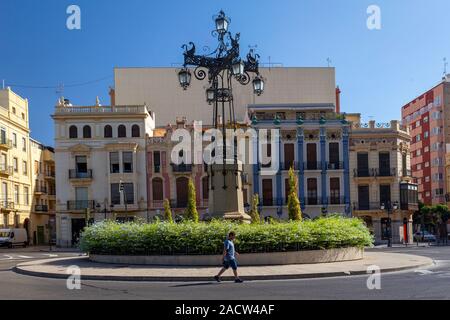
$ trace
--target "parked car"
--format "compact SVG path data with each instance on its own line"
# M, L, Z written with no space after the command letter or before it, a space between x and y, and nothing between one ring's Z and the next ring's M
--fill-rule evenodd
M427 231L419 231L414 234L414 240L418 242L436 242L436 236L432 234Z
M28 239L26 229L13 228L11 229L0 229L0 247L7 247L11 248L18 245L25 247L28 245Z

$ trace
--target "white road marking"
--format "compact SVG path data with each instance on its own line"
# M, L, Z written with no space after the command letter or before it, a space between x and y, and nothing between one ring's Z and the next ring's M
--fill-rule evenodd
M53 257L58 257L58 255L56 254L43 254L44 256Z
M18 258L27 259L32 259L33 257L21 255L18 255Z
M428 270L416 270L413 272L417 273L421 273L419 274L423 275L433 274L435 272Z
M3 256L7 258L5 259L0 259L1 260L12 260L13 258L13 257L8 255L4 255Z

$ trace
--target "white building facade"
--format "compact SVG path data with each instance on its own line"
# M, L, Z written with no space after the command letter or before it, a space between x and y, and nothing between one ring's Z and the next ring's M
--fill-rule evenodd
M146 142L146 138L152 136L154 125L154 115L145 105L133 106L102 106L98 103L94 106L72 106L68 100L61 101L56 107L53 117L55 124L55 151L57 192L56 199L57 246L69 247L77 244L81 232L87 223L106 219L133 220L138 218L147 219Z

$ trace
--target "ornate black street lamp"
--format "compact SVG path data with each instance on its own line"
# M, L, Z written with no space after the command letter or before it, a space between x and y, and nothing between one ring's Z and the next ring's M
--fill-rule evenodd
M189 87L193 76L200 81L207 79L209 84L205 92L206 100L212 107L213 128L221 130L223 138L222 151L223 169L219 170L223 175L223 190L229 188L230 182L226 177L228 173L232 172L236 178L231 184L238 189L241 169L238 164L236 152L234 152L234 166L225 166L227 146L226 129L237 130L237 124L235 114L233 94L233 83L237 82L242 85L246 85L252 82L254 94L260 96L264 90L264 81L259 72L259 57L251 48L244 61L240 56L239 33L234 36L228 31L231 19L222 11L214 17L215 29L211 34L218 39L218 47L210 53L202 55L196 54L196 47L193 42L182 46L185 50L183 67L178 73L178 79L181 87L185 90ZM244 211L242 202L237 210L240 215ZM214 173L219 171L211 166L210 174L214 177ZM211 179L210 190L216 190L213 184L214 179ZM231 141L232 147L236 151L235 142ZM218 210L210 205L210 209ZM219 198L225 195L217 194Z
M398 209L398 203L397 201L393 203L389 200L386 204L384 203L381 204L381 210L386 210L388 217L387 221L388 237L388 247L392 247L392 221L390 215L395 211Z
M228 30L231 21L222 10L218 15L214 17L216 28L212 33L217 38L219 43L217 49L210 53L205 55L196 55L196 45L192 42L183 46L185 50L183 68L179 71L178 76L181 87L185 90L190 86L192 75L190 68L194 68L193 74L197 80L204 80L208 76L209 87L206 91L207 103L214 104L213 111L213 124L215 128L219 128L219 116L222 115L222 129L225 130L227 119L234 129L236 126L236 122L234 110L232 89L233 79L243 85L247 85L251 80L250 74L255 74L253 82L253 87L255 95L261 95L264 90L264 81L259 72L259 64L258 60L259 56L255 54L252 48L248 54L245 61L240 58L240 47L239 42L240 34L238 33L233 37Z

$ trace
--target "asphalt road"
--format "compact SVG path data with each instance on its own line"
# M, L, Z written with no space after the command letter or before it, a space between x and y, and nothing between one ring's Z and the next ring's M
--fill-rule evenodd
M78 255L74 253L47 253L33 251L29 252L25 249L0 249L0 299L48 299L52 300L71 299L158 299L162 300L171 299L189 300L196 299L297 299L386 299L390 300L401 299L450 299L450 247L391 248L390 251L428 256L435 260L436 264L429 268L381 275L381 290L369 290L366 283L369 276L359 276L313 279L273 281L249 281L242 284L206 282L190 283L125 282L83 281L80 290L68 290L64 280L40 278L20 275L11 271L12 267L21 262L36 259L50 258L55 254L59 257ZM383 251L389 249L370 249Z

